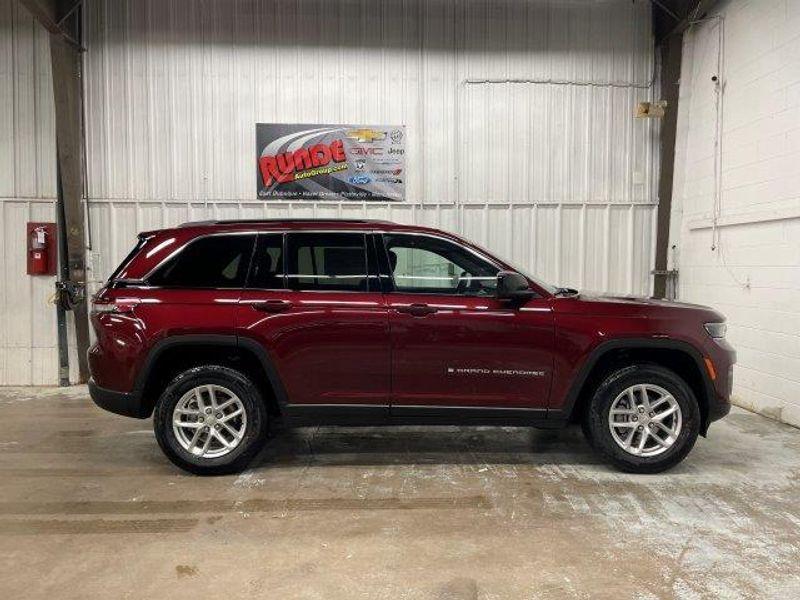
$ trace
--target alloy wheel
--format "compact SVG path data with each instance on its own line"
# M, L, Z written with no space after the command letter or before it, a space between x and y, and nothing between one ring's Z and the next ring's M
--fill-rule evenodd
M681 431L683 420L681 408L672 394L662 387L652 384L637 384L629 387L621 392L612 403L608 416L610 432L616 444L626 452L635 456L650 457L659 455L667 451L675 444Z
M221 457L233 451L240 443L243 438L247 425L247 417L244 405L238 396L229 389L219 385L210 384L195 387L184 394L176 404L173 413L172 423L175 436L182 448L195 456L208 459Z

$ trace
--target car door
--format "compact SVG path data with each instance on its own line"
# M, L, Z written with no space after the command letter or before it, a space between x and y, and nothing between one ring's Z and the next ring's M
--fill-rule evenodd
M392 341L392 414L400 415L421 407L462 407L496 409L546 409L552 373L553 319L548 300L536 297L520 306L495 298L496 281L500 266L476 250L436 235L408 233L387 233L382 236L385 253L384 268L390 276L387 298Z
M236 308L242 293L249 263L256 240L256 232L223 232L199 236L174 252L147 276L147 286L137 288L136 295L140 301L136 311L147 326L135 335L149 336L156 332L165 337L195 335L218 335L233 336Z
M255 341L266 351L284 387L289 404L300 406L323 405L356 405L382 407L388 411L389 387L389 335L387 310L378 282L374 248L368 256L365 232L299 232L261 233L259 237L250 281L240 300L237 316L237 333L241 338Z

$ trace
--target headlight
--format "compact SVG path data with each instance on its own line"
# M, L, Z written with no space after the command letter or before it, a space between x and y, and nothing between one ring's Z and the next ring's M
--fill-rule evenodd
M727 327L726 323L705 323L704 327L708 334L713 338L724 338L726 334Z

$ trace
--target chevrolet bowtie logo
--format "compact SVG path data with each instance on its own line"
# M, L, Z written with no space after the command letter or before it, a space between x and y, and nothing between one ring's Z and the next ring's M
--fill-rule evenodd
M386 138L386 133L367 128L363 128L361 129L354 129L347 132L346 136L351 139L353 139L361 143L370 143L378 140L382 140Z

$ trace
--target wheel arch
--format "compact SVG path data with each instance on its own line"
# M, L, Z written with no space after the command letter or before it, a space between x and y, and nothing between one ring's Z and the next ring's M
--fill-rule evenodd
M692 390L698 402L701 415L701 434L705 436L709 423L709 406L714 393L713 385L707 373L701 352L689 343L680 340L643 338L635 339L610 340L599 345L588 356L568 392L563 403L562 414L572 421L580 420L587 406L593 391L603 378L614 369L637 362L653 363L671 369L684 379Z
M180 371L202 364L221 364L244 372L250 376L261 392L269 410L274 414L280 414L287 402L285 389L271 358L265 349L255 341L233 335L198 335L189 334L169 337L159 341L151 348L139 371L133 392L141 397L142 410L146 418L152 414L157 400L165 385Z

